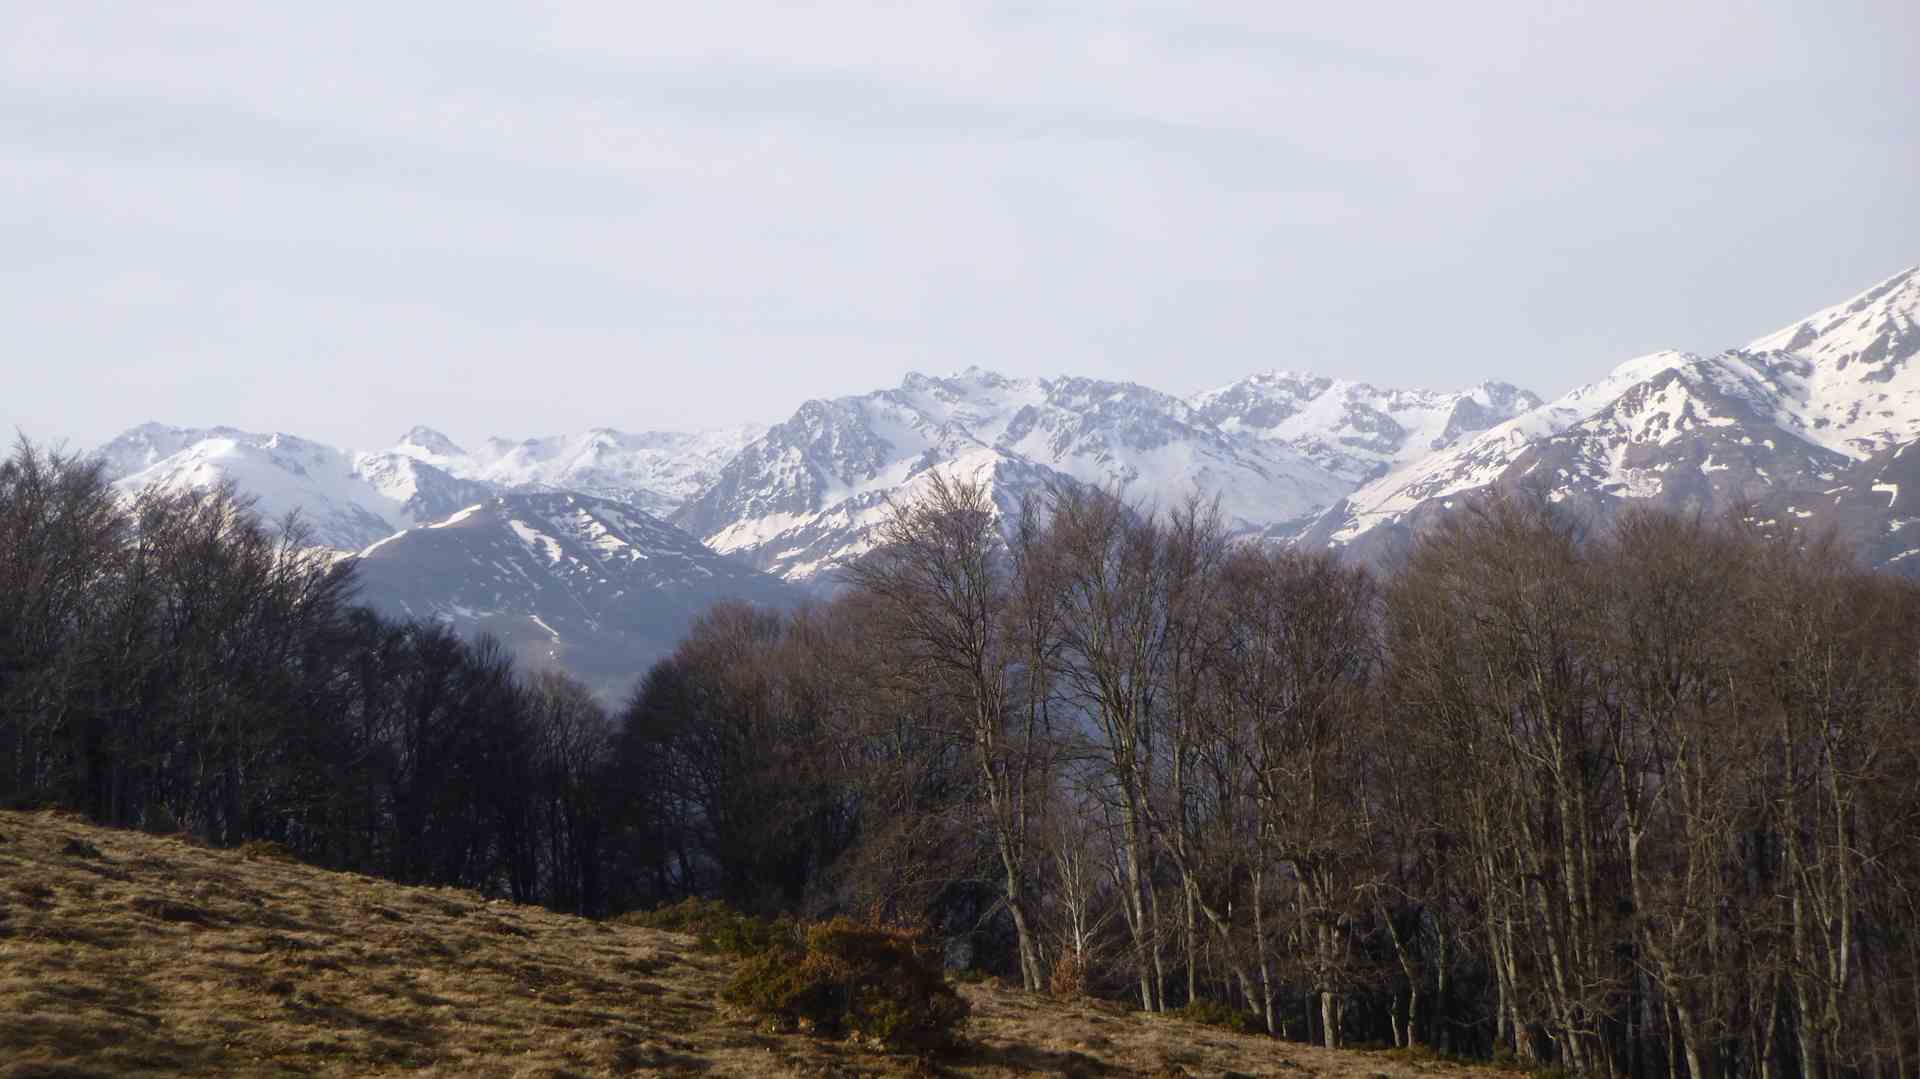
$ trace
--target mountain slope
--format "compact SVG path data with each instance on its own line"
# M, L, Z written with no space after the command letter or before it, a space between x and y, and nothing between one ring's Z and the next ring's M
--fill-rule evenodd
M786 607L798 600L784 585L707 549L683 533L634 507L634 502L672 501L695 481L708 457L726 452L730 436L628 435L594 431L579 439L517 444L486 466L441 434L417 426L391 451L351 453L286 434L259 434L231 428L194 429L149 424L125 433L96 452L120 490L205 488L231 481L269 521L297 511L316 545L357 552L360 600L392 616L444 618L465 633L493 632L534 665L560 665L612 697L673 646L698 614L723 597ZM569 491L543 491L540 476L610 492L618 502Z
M694 434L593 429L578 435L521 440L492 439L470 451L431 427L414 427L386 451L347 453L288 436L148 425L129 432L99 451L128 489L150 484L203 485L231 478L271 517L299 508L324 545L355 551L503 492L563 491L616 501L674 521L714 548L796 581L811 581L867 548L892 499L909 497L933 470L986 479L1004 510L1062 483L1109 487L1146 502L1166 505L1194 492L1217 496L1236 533L1270 534L1306 520L1366 478L1537 403L1531 394L1495 382L1457 393L1380 390L1365 384L1279 372L1257 375L1187 401L1135 384L1073 377L1015 380L975 368L949 379L910 375L894 390L806 403L787 421L773 428L744 427Z
M1231 436L1260 443L1278 443L1291 448L1354 486L1541 405L1539 397L1506 383L1488 382L1464 391L1385 389L1346 380L1278 370L1260 373L1189 399L1200 417Z
M1308 546L1345 546L1362 556L1376 556L1438 517L1463 495L1494 488L1536 487L1552 498L1602 515L1626 499L1684 511L1717 512L1833 487L1860 462L1920 437L1920 338L1913 329L1920 309L1920 271L1908 270L1853 298L1739 349L1709 358L1665 351L1626 362L1607 377L1358 488L1295 538Z
M466 451L438 432L426 427L413 427L390 452L430 464L451 474L507 490L568 490L624 502L656 516L669 514L708 486L726 462L765 430L757 425L694 433L664 432L627 433L609 428L594 428L582 433L514 441L491 438L476 452Z
M1778 492L1756 506L1755 515L1763 525L1792 524L1815 536L1830 532L1856 547L1869 564L1910 575L1920 575L1920 440L1889 448L1842 471L1833 482L1814 489Z
M896 388L805 403L781 425L698 434L589 432L464 448L433 429L416 426L389 450L351 454L288 435L144 425L98 451L124 490L234 481L270 518L299 509L321 544L361 552L366 598L392 612L450 618L468 630L492 629L541 662L560 662L607 687L668 646L697 609L723 593L788 604L794 595L751 573L756 568L805 587L832 587L834 566L867 550L895 501L910 500L935 473L984 480L1003 513L1060 485L1095 485L1162 507L1194 492L1217 497L1234 533L1379 557L1477 491L1532 486L1561 504L1603 517L1629 501L1713 514L1748 505L1758 514L1831 527L1862 544L1876 563L1920 573L1908 509L1882 504L1885 488L1909 490L1920 419L1920 267L1715 357L1663 351L1638 358L1548 403L1503 382L1454 391L1397 390L1285 371L1263 372L1185 400L1137 384L1075 377L1015 379L973 368L947 379L911 374ZM604 561L594 527L633 549L665 552L704 571L668 572L669 557ZM483 508L440 529L459 509Z
M0 903L0 1059L8 1075L428 1075L481 1077L666 1075L907 1077L940 1074L989 1079L1045 1074L1110 1076L1299 1074L1341 1079L1474 1079L1511 1074L1375 1052L1335 1051L1140 1013L1109 1002L1060 1000L981 983L955 986L973 1007L961 1045L934 1058L871 1052L849 1041L775 1032L718 1000L735 966L686 935L565 915L447 888L411 887L239 850L209 849L184 838L94 827L65 814L0 811L0 860L7 882Z
M436 518L486 496L490 489L452 476L424 462L382 454L354 454L284 433L263 434L226 427L203 429L174 427L150 423L129 431L96 451L117 488L129 493L150 487L166 489L206 489L228 480L254 501L259 514L272 521L296 511L309 527L313 543L342 550L357 549L411 525Z
M1186 401L1139 385L1083 378L1014 379L975 368L946 379L911 374L895 389L804 404L792 417L743 449L673 520L718 550L737 553L771 572L798 581L811 581L868 548L889 499L906 498L933 469L987 480L1004 508L1057 483L1078 483L1117 490L1128 497L1165 505L1196 491L1220 498L1223 513L1236 533L1261 533L1316 512L1381 468L1536 403L1532 396L1499 383L1454 395L1376 390L1362 384L1279 374L1258 376Z
M396 520L403 525L419 524L442 518L493 493L494 488L488 484L459 478L424 462L392 452L363 453L353 454L353 473L386 499L399 504L400 512Z
M1888 447L1920 436L1920 319L1920 265L1893 276L1848 301L1834 305L1751 343L1745 352L1775 356L1783 405L1790 423L1814 441L1861 459Z
M711 551L686 534L623 503L573 492L499 494L424 527L410 529L367 546L353 561L362 601L394 617L442 619L467 635L490 631L534 666L563 666L611 697L626 691L637 676L674 646L697 617L720 599L737 599L774 607L793 606L800 598L788 585Z
M572 490L619 501L658 515L672 511L705 486L732 455L761 431L755 426L703 433L652 432L634 435L600 427L577 435L512 442L493 438L480 453L469 453L444 435L424 426L411 429L390 450L347 451L284 433L256 433L229 427L189 428L150 423L131 429L95 451L111 477L127 492L147 487L204 488L231 479L272 520L298 509L319 545L357 551L399 530L431 522L503 490Z

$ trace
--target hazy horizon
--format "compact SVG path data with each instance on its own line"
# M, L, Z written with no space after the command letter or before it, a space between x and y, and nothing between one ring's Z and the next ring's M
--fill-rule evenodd
M529 14L439 3L284 10L212 1L164 13L102 3L12 4L0 38L5 314L13 331L0 428L86 448L142 421L287 431L345 446L384 447L417 422L464 442L616 427L690 430L783 420L801 401L894 386L908 370L944 375L975 365L1018 377L1071 374L1136 381L1180 396L1274 367L1397 386L1449 388L1503 379L1550 398L1634 356L1666 347L1706 353L1746 342L1920 262L1919 13L1909 4L1671 6L1630 4L1348 13L1239 4L1058 8L986 4L886 10L724 4L662 13L607 3Z

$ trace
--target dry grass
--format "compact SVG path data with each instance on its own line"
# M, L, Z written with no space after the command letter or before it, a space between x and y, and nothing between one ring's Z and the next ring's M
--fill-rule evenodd
M960 987L974 1007L962 1050L930 1060L874 1054L850 1045L768 1032L716 1002L732 961L698 952L684 935L557 915L453 890L416 888L305 867L266 847L217 852L165 837L99 829L61 815L0 813L0 1078L147 1074L549 1076L634 1074L847 1076L956 1075L1400 1077L1463 1069L1371 1054L1340 1054L1125 1012L1113 1005L1057 1003L983 985Z

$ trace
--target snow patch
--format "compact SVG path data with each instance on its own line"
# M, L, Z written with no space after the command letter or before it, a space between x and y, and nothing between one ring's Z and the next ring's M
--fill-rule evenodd
M485 503L480 503L465 508L440 521L426 526L431 529L439 529L456 525L468 519L485 508Z
M370 555L381 547L401 538L407 534L407 530L403 530L378 541L360 551L358 556L363 558Z
M551 537L534 529L517 518L508 522L512 531L531 551L541 555L551 564L557 564L563 558L563 551L559 543Z

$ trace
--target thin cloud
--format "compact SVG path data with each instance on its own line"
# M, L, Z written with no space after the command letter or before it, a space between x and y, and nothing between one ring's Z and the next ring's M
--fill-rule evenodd
M1454 384L1506 377L1549 395L1652 347L1722 348L1837 298L1919 258L1920 105L1910 91L1920 31L1911 5L1577 5L1286 11L1267 5L965 5L855 6L581 4L558 10L436 3L307 7L208 2L155 9L75 2L20 11L0 40L0 311L12 331L1 425L91 443L143 419L283 428L351 445L381 445L417 421L469 440L586 428L697 427L785 416L803 397L892 385L907 369L1103 374L1183 393L1277 365L1396 384Z

